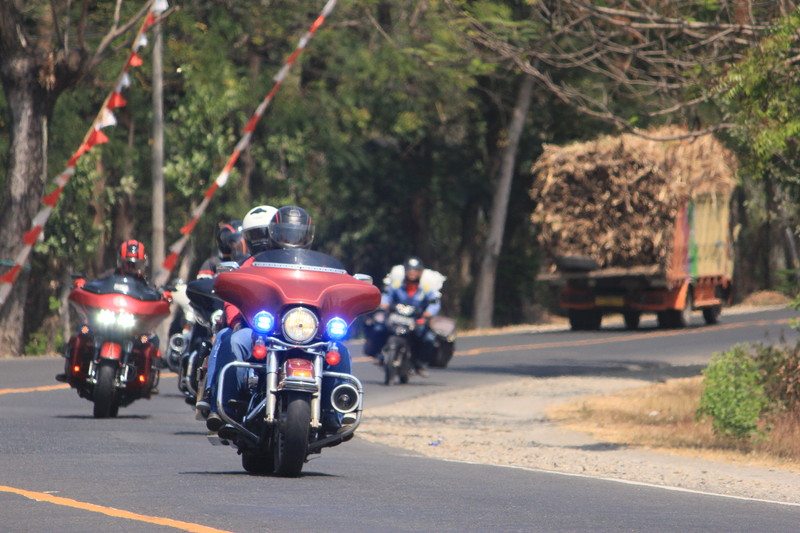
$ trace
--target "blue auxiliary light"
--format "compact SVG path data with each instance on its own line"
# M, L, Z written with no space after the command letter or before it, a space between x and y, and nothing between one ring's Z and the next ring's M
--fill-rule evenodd
M335 317L328 321L326 327L326 331L329 338L333 340L340 340L344 338L347 334L347 329L348 329L346 321L339 317Z
M259 311L254 317L254 322L253 327L257 332L265 334L271 332L275 325L275 319L272 314L266 311Z

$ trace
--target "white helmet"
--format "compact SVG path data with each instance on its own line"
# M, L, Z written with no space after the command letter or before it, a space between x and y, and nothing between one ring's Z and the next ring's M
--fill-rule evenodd
M277 211L275 207L267 205L263 205L252 208L245 216L242 223L242 234L250 249L250 253L254 255L270 248L269 225Z

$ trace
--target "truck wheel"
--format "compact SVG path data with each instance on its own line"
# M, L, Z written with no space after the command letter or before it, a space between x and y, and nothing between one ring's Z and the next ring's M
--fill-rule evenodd
M719 318L721 314L721 306L717 305L709 308L705 308L702 310L705 323L709 325L717 324L719 322Z
M638 328L640 321L641 313L637 312L624 312L623 315L624 322L627 329L634 330Z
M589 310L569 309L569 318L571 329L575 331L592 330L596 330L600 328L602 321L602 312L595 310Z

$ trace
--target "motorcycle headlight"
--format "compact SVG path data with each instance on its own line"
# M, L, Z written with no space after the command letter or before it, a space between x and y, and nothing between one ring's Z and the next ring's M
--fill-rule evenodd
M274 327L275 323L275 319L269 312L265 311L259 311L254 317L254 321L253 328L258 332L264 334L270 333Z
M116 313L107 309L102 309L97 314L97 321L104 326L110 327L115 325L123 329L130 329L134 327L136 323L135 315L125 312Z
M326 331L330 339L335 340L341 340L346 336L347 332L347 324L344 319L337 317L333 317L326 325Z
M97 314L97 321L101 324L105 326L110 326L116 323L116 313L110 310L106 309L101 309Z
M318 320L315 314L306 308L296 307L284 315L282 323L283 334L289 340L296 343L305 343L313 339L317 332L318 324Z
M117 316L117 325L125 329L129 329L134 327L135 323L135 316L132 314L124 312L120 312Z

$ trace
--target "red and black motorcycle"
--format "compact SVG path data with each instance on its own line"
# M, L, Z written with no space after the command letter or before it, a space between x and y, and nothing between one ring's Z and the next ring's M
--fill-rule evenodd
M361 420L363 385L353 374L329 370L341 361L340 345L353 321L360 315L375 310L380 302L380 291L372 285L370 276L349 275L338 260L320 253L303 249L267 251L257 255L251 265L217 275L213 286L216 295L236 306L253 330L252 356L248 362L231 362L219 370L217 402L218 413L228 425L215 436L208 436L213 444L233 444L242 455L243 468L252 473L298 476L310 453L319 453L323 447L335 446L350 439ZM222 406L225 380L236 379L237 372L247 373L247 397ZM348 414L352 420L331 434L323 423L323 402L342 417Z
M170 315L170 302L144 282L129 276L114 274L108 277L79 284L70 292L69 299L82 323L78 331L69 339L64 356L67 360L64 374L57 376L60 381L65 381L75 388L80 396L94 402L94 418L116 417L119 409L140 398L150 398L152 389L158 382L158 370L154 362L158 356L158 342L153 332L158 324Z

